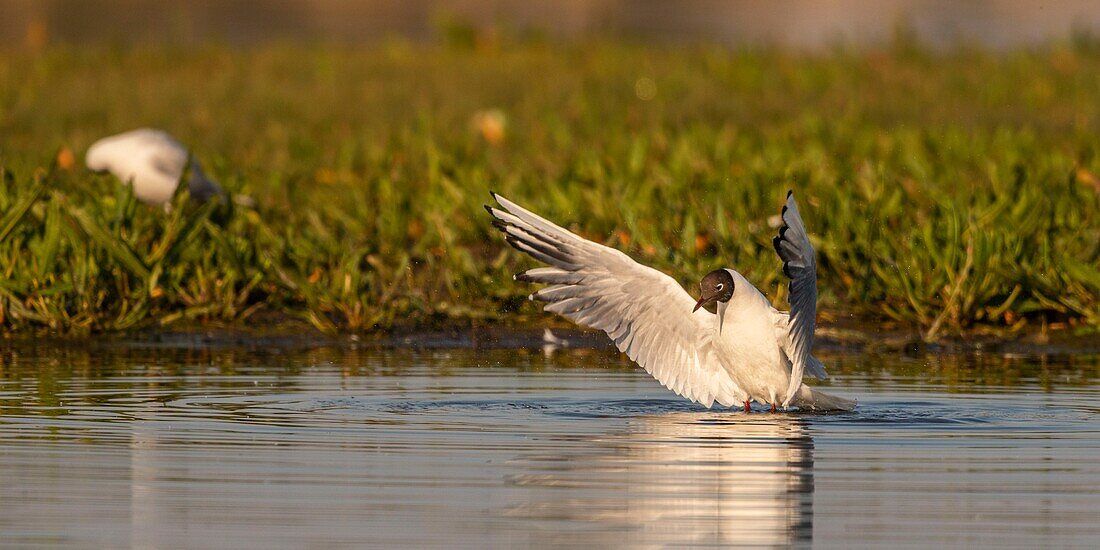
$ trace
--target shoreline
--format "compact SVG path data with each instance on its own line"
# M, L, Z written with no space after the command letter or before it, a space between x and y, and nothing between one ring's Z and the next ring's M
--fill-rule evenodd
M17 348L26 345L84 346L89 348L106 347L179 349L260 348L279 350L322 348L354 349L578 349L616 351L603 332L550 323L521 327L499 324L479 326L406 327L374 332L324 333L304 324L282 323L251 328L230 326L186 327L170 329L145 329L123 332L86 335L34 334L6 334L0 346ZM1009 338L984 335L947 339L931 343L923 342L916 331L896 330L870 331L829 325L817 328L814 350L825 353L963 354L978 353L1035 355L1100 354L1100 333L1077 335L1064 331L1044 334L1038 331L1021 333ZM547 329L565 344L544 343L543 336Z

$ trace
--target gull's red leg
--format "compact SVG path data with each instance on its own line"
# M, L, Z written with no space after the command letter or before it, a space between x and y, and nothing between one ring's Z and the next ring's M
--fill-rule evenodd
M776 405L773 402L771 405L771 413L776 413L777 411Z
M751 412L751 400L746 400L744 404L744 412L748 413Z

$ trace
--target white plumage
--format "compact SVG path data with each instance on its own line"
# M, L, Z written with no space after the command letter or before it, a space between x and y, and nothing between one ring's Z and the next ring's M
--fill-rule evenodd
M561 315L581 325L604 331L626 355L675 393L711 408L714 402L728 407L750 402L815 409L851 409L855 402L828 395L801 384L803 374L825 378L824 365L811 355L816 311L816 267L813 250L791 193L782 212L784 225L774 243L790 279L792 313L777 312L755 287L733 269L715 271L703 280L717 284L715 293L696 302L670 276L636 262L622 252L582 238L493 193L501 208L486 207L510 245L551 267L536 268L516 275L517 280L549 284L531 295L531 299L547 302L544 310ZM717 316L697 307L703 302L717 300Z
M150 205L163 205L170 201L185 170L189 165L190 175L187 181L188 189L196 200L205 201L223 193L221 187L206 176L198 162L189 156L188 149L164 131L146 128L131 131L97 140L86 152L85 161L88 168L95 171L109 171L123 182L131 185L136 198Z

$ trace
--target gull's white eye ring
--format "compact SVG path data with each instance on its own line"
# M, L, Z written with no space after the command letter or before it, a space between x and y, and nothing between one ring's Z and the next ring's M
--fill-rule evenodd
M718 290L722 290L724 288L724 284L722 283L720 283L716 285L716 289Z

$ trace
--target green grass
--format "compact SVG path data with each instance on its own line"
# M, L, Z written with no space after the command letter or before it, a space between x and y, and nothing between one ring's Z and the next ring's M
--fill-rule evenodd
M794 189L819 252L822 323L885 321L933 339L978 331L1005 333L1041 325L1094 330L1100 325L1100 49L1089 41L1000 54L971 50L934 54L903 44L879 51L798 54L777 50L732 51L716 47L659 47L603 42L570 45L481 41L471 48L392 43L366 50L327 46L203 47L198 49L50 47L39 52L0 52L0 162L6 178L0 196L0 323L5 331L91 332L180 323L262 324L301 318L324 330L367 330L544 319L510 274L531 264L495 236L481 207L491 189L677 277L694 292L699 277L717 266L733 266L782 304L784 283L770 241L775 229L769 226L788 188ZM187 144L224 187L256 198L256 208L225 212L180 201L171 214L136 203L113 179L81 169L82 151L97 137L141 126L166 128ZM476 121L495 109L506 118L503 140L487 139ZM66 169L54 160L62 147L76 153L77 167Z

